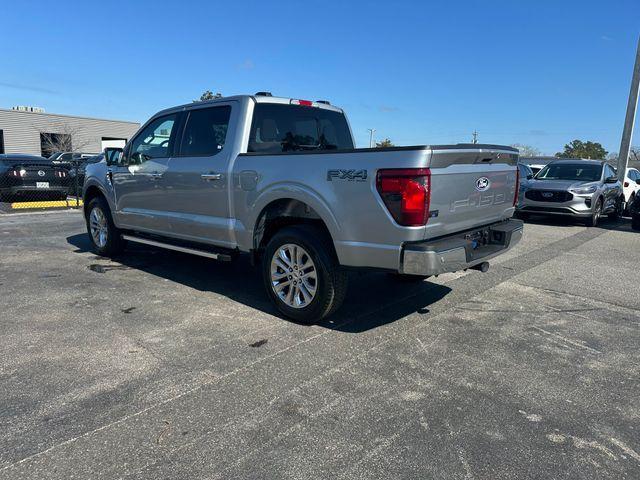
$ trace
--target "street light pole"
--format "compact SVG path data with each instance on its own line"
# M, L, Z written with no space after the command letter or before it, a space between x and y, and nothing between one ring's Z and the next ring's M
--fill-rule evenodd
M367 129L370 133L370 139L369 148L373 148L373 136L376 129L370 128L368 129Z
M621 143L618 160L618 177L621 182L624 182L630 151L638 100L638 96L640 87L640 39L639 39L637 48L635 64L632 79L631 86L626 113L625 121Z

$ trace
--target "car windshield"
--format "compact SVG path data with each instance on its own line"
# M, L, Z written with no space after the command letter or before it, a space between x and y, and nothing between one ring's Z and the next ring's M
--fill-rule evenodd
M550 164L545 167L536 175L536 179L543 180L563 180L582 181L587 182L600 180L602 172L602 165L594 164L565 164L562 163L558 164Z

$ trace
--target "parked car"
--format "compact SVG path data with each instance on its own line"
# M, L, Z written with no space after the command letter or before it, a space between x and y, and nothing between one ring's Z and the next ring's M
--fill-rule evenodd
M5 201L15 198L29 199L48 198L65 199L69 190L69 175L65 168L55 165L46 158L38 156L18 154L2 154L0 158L0 198Z
M518 216L525 217L530 214L561 215L567 215L584 219L589 226L596 226L602 214L607 214L614 219L621 214L623 203L622 185L612 167L603 161L589 160L558 160L548 164L529 181L522 204L518 205Z
M97 153L68 152L58 152L49 157L53 164L61 166L67 170L70 178L70 189L69 194L74 196L81 195L85 172L86 164L94 162L101 161L104 157L103 153L95 154Z
M517 150L510 147L471 144L356 149L344 111L325 102L278 98L263 93L189 104L164 110L152 117L123 149L105 148L106 161L87 166L84 195L87 230L98 255L115 255L130 241L228 261L239 253L248 253L261 268L268 295L282 314L301 322L314 322L337 310L345 295L347 282L345 267L376 269L393 272L406 279L423 280L426 276L471 268L486 271L489 259L512 247L522 237L522 221L511 219L517 194Z
M639 194L640 190L640 171L634 168L627 168L625 179L623 184L624 200L627 207L627 213L630 213L630 207L634 200Z
M518 163L519 179L519 191L517 204L517 208L522 204L524 197L529 181L533 178L534 174L532 170L529 165Z

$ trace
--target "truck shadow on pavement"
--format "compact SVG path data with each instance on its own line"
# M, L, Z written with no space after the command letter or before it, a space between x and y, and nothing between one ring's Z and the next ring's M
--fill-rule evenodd
M119 274L130 269L139 271L204 292L212 292L268 314L283 318L271 303L265 292L259 268L250 264L248 256L241 256L232 262L226 263L163 249L129 244L125 253L112 259L95 256L87 257L87 268L97 274ZM396 321L414 313L427 314L429 306L445 297L452 290L445 286L429 282L407 283L396 280L384 273L374 272L350 272L347 296L341 308L333 316L316 324L325 328L350 333L358 333L379 327ZM67 237L67 242L76 248L75 253L87 254L92 252L88 235L84 233Z

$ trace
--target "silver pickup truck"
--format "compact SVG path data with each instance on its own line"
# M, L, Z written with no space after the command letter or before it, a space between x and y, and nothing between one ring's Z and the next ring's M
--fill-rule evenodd
M471 268L486 271L488 260L513 246L522 237L522 221L511 219L517 197L517 149L501 146L471 144L356 149L345 112L327 102L278 98L264 92L251 96L236 96L189 104L160 111L144 124L123 149L106 148L104 161L87 167L84 188L84 207L88 231L96 253L109 256L119 253L128 241L229 261L238 253L247 252L261 268L267 293L283 314L299 322L314 322L334 312L345 298L347 267L385 270L404 280L421 280L429 276Z

